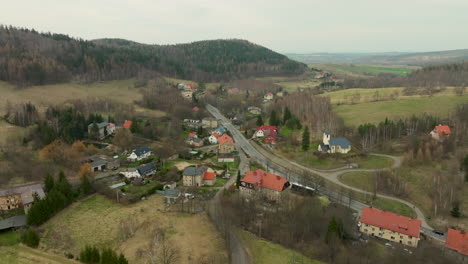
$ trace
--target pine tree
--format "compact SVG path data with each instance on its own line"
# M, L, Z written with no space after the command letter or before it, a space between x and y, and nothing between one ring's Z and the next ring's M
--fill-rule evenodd
M256 124L257 126L261 126L264 125L263 119L262 118L260 114L257 118Z
M59 177L57 183L57 191L58 191L64 195L67 199L68 204L69 203L73 200L74 196L74 194L72 188L65 175L63 171L62 170L59 174Z
M203 127L201 126L199 126L197 130L197 134L200 138L202 136L204 131L203 132Z
M277 117L276 112L275 110L271 110L273 111L271 112L269 122L271 126L277 126L279 125L279 121Z
M310 136L308 127L306 126L303 133L302 138L302 149L303 151L307 151L309 149L310 141Z
M329 223L327 230L326 236L325 241L326 239L326 243L328 243L333 235L337 233L338 233L338 224L334 216L333 216Z
M83 175L81 179L81 182L80 189L82 193L82 194L86 195L92 192L92 187L87 175Z
M93 122L91 129L91 131L90 138L95 139L99 139L100 135L99 136L100 132L99 134L99 128L96 122Z
M466 155L463 161L463 166L465 173L465 181L468 182L468 155Z
M40 240L40 239L37 233L31 228L28 229L22 233L21 238L21 242L29 247L36 248L38 247Z
M44 181L45 188L47 192L50 192L54 187L55 181L53 177L50 173L47 173L46 177Z
M454 206L450 213L451 213L452 217L459 218L461 215L460 209L458 204L454 205Z
M241 174L239 169L238 172L236 182L236 187L239 188L240 187L241 179Z
M283 115L283 124L286 124L288 120L292 119L291 118L291 113L288 107L286 107Z
M121 253L118 260L118 264L128 264L128 261L122 253Z

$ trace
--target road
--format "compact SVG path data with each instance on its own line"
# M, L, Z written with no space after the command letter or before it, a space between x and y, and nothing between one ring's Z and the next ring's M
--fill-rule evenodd
M221 124L229 130L239 148L243 150L250 157L264 166L270 171L285 176L291 182L299 183L305 185L310 180L311 175L317 175L338 185L344 188L372 196L373 194L345 184L339 181L338 177L343 174L349 172L371 172L377 170L369 169L349 169L329 172L316 170L274 155L272 153L261 148L256 148L245 138L243 134L230 123L228 119L223 116L218 109L208 104L207 109L213 116L221 121ZM369 205L360 202L348 197L347 194L337 192L333 190L320 186L315 185L310 187L315 189L320 193L327 196L332 199L346 205L361 213L362 208ZM432 232L433 230L427 222L423 212L413 204L407 201L387 195L377 194L378 197L394 200L405 204L415 211L417 219L421 220L422 224L421 232L441 242L445 241L445 237L436 234ZM381 154L372 154L391 158L394 162L392 169L401 166L402 161L401 157L397 157Z

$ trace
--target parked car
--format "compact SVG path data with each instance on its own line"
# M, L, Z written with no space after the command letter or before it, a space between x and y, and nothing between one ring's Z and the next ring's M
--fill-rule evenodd
M193 199L196 197L194 195L189 193L185 193L184 196L184 197L189 199Z
M439 235L443 236L444 234L444 232L436 230L433 230L432 232L438 235Z

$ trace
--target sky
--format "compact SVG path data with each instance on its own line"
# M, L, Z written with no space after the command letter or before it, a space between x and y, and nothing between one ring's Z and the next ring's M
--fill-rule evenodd
M447 50L468 48L468 0L286 0L126 0L18 0L12 1L0 0L0 24L31 28L41 31L67 34L71 36L89 40L100 38L121 38L148 44L165 44L184 43L209 39L223 39L236 38L245 39L283 53L340 52L407 52Z

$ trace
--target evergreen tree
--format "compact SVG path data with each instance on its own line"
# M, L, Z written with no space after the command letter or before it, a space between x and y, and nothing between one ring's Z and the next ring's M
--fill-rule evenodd
M283 124L286 124L288 121L289 120L291 119L291 115L292 116L290 111L288 107L286 107L283 115Z
M461 215L460 209L458 204L455 204L453 208L450 213L451 213L451 216L457 218L459 218Z
M140 129L139 127L139 123L137 119L135 118L133 118L132 121L131 128L130 126L130 131L133 133L139 133Z
M204 130L202 126L199 126L197 130L197 134L200 138L203 134Z
M99 128L96 122L93 122L91 129L91 131L90 138L98 140L100 136L99 129Z
M89 180L87 176L85 175L83 175L81 179L81 182L80 189L82 193L82 194L86 195L92 192L93 190L93 189Z
M265 125L264 124L264 123L261 115L260 114L257 118L256 125L259 126Z
M468 155L466 155L463 161L463 168L465 172L465 181L468 182Z
M275 110L271 110L273 111L271 112L269 121L270 125L274 126L278 126L279 125L279 121L277 117L276 112Z
M128 264L128 261L122 253L119 255L118 264Z
M55 181L52 175L53 174L47 173L46 177L44 181L45 188L47 192L50 192L54 187Z
M303 133L302 138L302 149L303 151L307 151L309 149L310 141L310 136L308 127L306 126Z
M238 172L236 182L236 187L239 188L240 187L241 179L241 174L239 169Z
M103 248L101 255L100 264L114 264L118 263L119 259L119 258L115 252L111 249L108 248L104 249Z
M197 91L198 90L200 92L204 92L206 90L206 86L205 82L201 81L198 83Z
M328 243L333 235L338 233L338 224L334 216L333 216L329 223L327 230L326 237L325 236L326 243Z
M57 184L57 190L65 196L67 200L67 203L69 203L73 200L74 196L74 194L72 188L65 175L63 171L62 170L59 174L59 176Z

